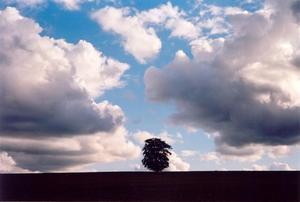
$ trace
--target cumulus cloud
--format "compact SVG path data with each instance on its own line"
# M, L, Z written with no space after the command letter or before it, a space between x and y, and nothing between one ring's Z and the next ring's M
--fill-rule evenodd
M274 162L273 164L272 162L272 166L271 164L269 168L271 170L280 170L289 171L294 170L294 169L290 167L287 163L278 162Z
M146 61L155 57L160 52L161 46L161 42L156 33L154 26L158 26L160 25L169 30L171 30L170 36L182 38L190 40L198 37L199 32L192 22L185 19L186 14L177 7L171 6L173 5L169 2L159 7L144 11L134 13L130 8L121 8L107 7L99 9L91 14L91 18L97 22L101 26L104 31L112 32L122 37L122 44L126 52L131 54L141 63L146 63Z
M97 51L89 42L81 41L77 44L69 44L62 40L57 40L47 37L43 37L38 34L43 30L35 22L30 19L22 17L15 8L8 8L0 12L0 38L1 46L0 51L1 61L0 66L1 70L0 74L1 80L1 104L0 108L1 116L1 135L20 136L28 136L32 135L37 136L49 135L58 136L62 134L76 134L93 133L99 131L109 131L119 126L123 123L124 117L122 110L117 106L112 105L106 101L97 104L92 98L99 96L106 90L120 85L120 78L122 74L128 67L128 65L103 56L101 52Z
M196 158L202 161L208 161L213 162L217 164L223 164L229 161L242 162L242 163L249 162L253 163L258 161L267 157L272 160L279 160L288 155L293 153L297 151L297 146L285 146L287 145L279 146L267 146L259 144L252 144L241 147L228 146L227 144L217 145L216 151L212 151L205 153L201 153L200 151L192 150L185 150L181 151L181 157L191 157ZM257 165L256 163L252 165ZM252 169L256 170L255 168Z
M217 146L221 152L236 152L230 147L240 147L259 144L268 145L290 145L299 143L300 139L300 74L299 69L292 62L299 52L299 25L291 10L291 1L281 2L267 1L265 7L253 13L232 15L228 19L232 27L232 33L225 38L209 39L196 45L201 47L193 51L193 59L176 56L173 62L163 68L150 67L145 74L146 95L150 100L158 102L173 102L177 107L177 112L171 116L171 121L175 124L181 124L186 127L201 128L212 134L217 134L214 138ZM256 151L251 149L250 153Z
M11 173L18 172L16 173L23 172L27 172L29 171L18 167L16 164L16 163L12 157L7 154L7 152L0 152L0 173Z
M279 162L273 162L271 165L267 166L265 165L253 164L250 170L259 171L289 171L296 170L292 168L288 165L290 164Z
M140 22L136 16L129 16L129 10L125 8L118 9L113 7L106 7L92 13L91 17L95 20L100 24L104 31L111 31L121 36L123 45L125 50L131 54L141 63L145 63L146 60L152 58L159 53L161 46L161 42L155 32L154 28L147 28Z
M7 152L20 167L32 170L39 170L43 171L60 170L71 166L75 167L90 163L110 161L136 157L140 149L126 139L127 133L123 126L125 117L120 107L109 103L108 101L96 102L105 91L115 87L124 85L120 80L123 73L128 69L128 65L107 57L97 50L89 43L85 41L80 41L76 44L67 43L62 39L55 39L40 35L42 28L31 19L21 16L17 9L8 7L0 12L0 103L0 128L1 144L0 149Z
M197 29L195 25L190 21L187 19L187 15L184 11L179 9L177 6L173 6L170 2L168 2L156 8L155 8L138 13L137 16L144 24L153 24L162 25L167 29L171 31L170 36L173 37L177 37L189 40L197 38L200 34L201 31Z
M172 154L170 155L169 162L169 167L165 170L170 171L188 171L190 167L190 164L182 160L175 152L171 152Z

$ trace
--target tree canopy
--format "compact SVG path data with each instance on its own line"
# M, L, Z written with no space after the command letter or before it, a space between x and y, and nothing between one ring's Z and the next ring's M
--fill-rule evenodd
M143 153L144 157L142 160L143 165L147 168L153 171L157 172L161 171L166 168L169 167L169 160L168 156L171 155L170 149L172 149L172 147L165 142L158 138L153 138L145 140L145 145L143 149Z

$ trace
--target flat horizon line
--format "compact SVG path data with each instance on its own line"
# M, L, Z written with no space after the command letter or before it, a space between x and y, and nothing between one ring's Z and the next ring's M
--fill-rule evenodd
M230 170L226 171L217 170L213 171L163 171L159 172L147 171L100 171L80 172L61 172L57 171L53 172L35 172L17 173L19 172L13 173L0 173L0 175L5 175L16 174L20 175L25 174L25 175L32 174L84 174L111 173L153 173L157 174L168 173L223 173L221 172L228 173L239 173L237 172L244 173L276 173L283 172L281 173L292 172L299 172L300 174L300 170L264 170L260 171L244 170Z

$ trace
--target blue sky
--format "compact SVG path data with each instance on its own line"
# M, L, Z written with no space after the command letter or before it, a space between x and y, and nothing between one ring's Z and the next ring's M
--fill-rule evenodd
M1 77L14 79L4 79L2 100L4 104L1 111L3 119L0 133L3 139L0 149L2 172L39 171L43 172L70 171L144 170L140 162L142 157L140 151L146 138L159 137L170 143L174 152L170 160L170 170L300 170L299 154L300 130L299 124L300 84L299 60L300 56L299 24L298 1L261 1L255 0L201 1L197 0L181 1L136 1L110 0L96 1L57 0L53 1L39 0L5 0L0 3L0 43L0 55L3 61L0 65Z

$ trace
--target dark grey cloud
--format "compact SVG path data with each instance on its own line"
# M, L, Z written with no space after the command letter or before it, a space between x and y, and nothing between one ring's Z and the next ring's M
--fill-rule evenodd
M300 56L296 56L296 57L292 59L292 64L296 66L298 68L300 68Z
M291 9L294 15L299 22L300 20L300 1L294 1L291 5Z
M299 39L298 27L293 21L289 11L286 7L290 5L290 1L283 4L285 5L273 4L275 11L273 15L268 15L266 10L252 14L232 16L229 20L232 24L233 33L231 37L226 39L222 47L203 54L195 54L192 61L179 54L172 63L163 68L149 68L145 74L146 95L151 100L159 102L173 102L178 110L171 116L171 121L176 124L181 124L188 127L201 128L211 133L216 132L220 134L214 137L217 145L225 144L237 147L250 144L283 145L296 144L300 142L300 107L299 99L300 95L297 87L299 83L300 73L290 62L291 49L296 52ZM213 55L208 61L201 62L207 54ZM207 39L208 44L214 39ZM290 43L296 41L296 44Z
M276 90L268 86L257 86L242 80L235 80L230 75L235 74L221 73L221 75L215 67L209 67L193 66L193 64L187 64L180 68L177 68L171 65L162 70L154 69L148 69L145 76L146 87L146 91L149 98L156 101L174 101L177 107L177 113L173 114L171 118L174 123L181 124L198 128L203 128L209 131L222 131L221 141L232 145L239 146L250 143L279 144L293 144L300 141L300 107L283 108L275 102L263 103L255 99L255 94L267 93L276 95L279 94Z
M76 169L76 167L87 165L91 163L91 159L86 156L74 155L73 156L67 155L57 155L57 156L49 154L47 155L42 155L38 153L32 154L25 153L24 155L20 155L20 153L16 153L10 152L11 157L17 162L17 166L19 166L25 169L32 171L40 171L44 172L59 171L64 171L67 169Z
M97 107L97 104L92 101L85 92L73 83L53 81L37 87L31 96L35 99L26 102L24 98L14 97L12 92L3 85L0 88L3 93L0 98L1 102L0 111L0 135L17 136L38 136L57 136L83 134L88 134L100 131L110 131L123 123L123 115L115 116L109 112L109 106L104 106L101 109Z

